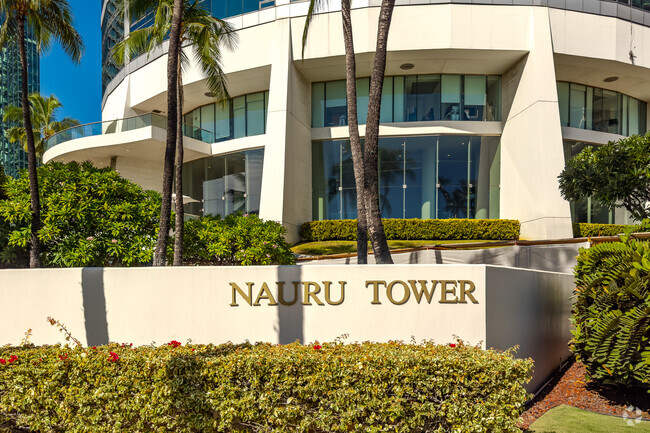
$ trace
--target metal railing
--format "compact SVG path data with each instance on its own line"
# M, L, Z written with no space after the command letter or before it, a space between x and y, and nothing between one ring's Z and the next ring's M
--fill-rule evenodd
M148 113L142 115L121 119L93 123L75 126L59 132L48 138L44 146L46 151L60 144L73 140L86 137L105 135L130 131L152 126L164 129L167 127L167 118L161 115L154 113ZM183 127L183 135L189 137L211 144L223 140L225 137L218 137L212 132L186 124Z

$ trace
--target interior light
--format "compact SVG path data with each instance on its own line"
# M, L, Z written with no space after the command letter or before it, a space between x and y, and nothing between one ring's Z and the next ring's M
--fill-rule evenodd
M414 68L414 64L410 63L405 63L401 65L400 64L400 69L405 70L410 70Z
M606 78L602 81L607 82L613 82L618 80L620 78L616 76L611 76Z

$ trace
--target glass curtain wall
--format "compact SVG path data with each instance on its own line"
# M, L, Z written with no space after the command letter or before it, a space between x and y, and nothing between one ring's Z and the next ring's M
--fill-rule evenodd
M223 103L215 103L200 107L193 110L185 115L185 124L198 129L194 130L194 134L200 134L201 130L214 132L216 142L244 137L264 134L266 129L266 121L268 109L268 91L236 97ZM194 137L199 139L202 137Z
M380 121L384 123L445 120L486 121L501 120L501 78L497 76L443 75L414 75L406 76L386 77L383 85ZM312 88L312 127L326 127L347 125L346 80L338 80L329 82L313 83ZM369 78L359 78L357 82L357 101L359 124L366 124L367 114L369 87Z
M425 136L421 137L401 137L379 138L379 187L380 205L383 218L499 218L499 190L500 162L498 137L462 136ZM345 140L314 142L312 155L313 191L313 219L356 219L356 192L349 141Z
M627 136L637 134L646 134L646 103L621 93L574 83L558 82L557 87L561 121L562 125L577 128L617 134Z
M259 213L264 149L253 150L206 158L186 163L183 168L183 183L185 207L185 213L190 219L206 215L226 215L239 212L253 214Z

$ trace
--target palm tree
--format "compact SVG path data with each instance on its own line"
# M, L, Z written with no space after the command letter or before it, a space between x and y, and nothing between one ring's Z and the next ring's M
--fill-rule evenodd
M18 42L21 66L21 101L24 127L26 132L31 205L32 213L30 244L30 268L40 267L40 243L37 235L41 225L37 172L37 162L31 117L28 99L28 62L26 52L26 29L28 25L31 29L39 51L50 46L53 38L59 42L63 49L75 62L79 62L84 48L81 36L76 31L72 25L72 14L67 0L0 0L0 15L4 20L0 26L0 48L11 41Z
M387 41L395 0L382 0L378 23L377 43L372 75L371 74L365 141L362 149L359 135L356 100L356 67L350 11L350 0L342 0L341 5L346 62L346 93L348 112L348 122L357 194L357 263L367 263L367 244L366 235L369 231L376 263L385 264L393 264L382 223L378 189L378 144L381 98L386 62ZM324 0L310 0L303 35L303 58L309 28L314 12L320 8Z
M63 105L53 94L46 98L38 93L33 93L28 97L30 105L30 113L32 120L34 142L37 159L41 160L45 150L44 147L48 138L61 131L80 124L78 120L67 117L59 121L55 120L56 111ZM21 126L15 126L7 129L6 133L7 137L11 143L20 142L23 148L27 153L27 136L25 128ZM13 107L6 108L4 116L4 121L17 123L22 121L22 107Z
M182 199L183 125L182 121L183 103L182 70L189 63L189 59L182 49L183 45L192 47L195 61L200 65L207 78L207 84L211 94L219 101L226 101L229 97L226 87L226 80L221 64L221 47L234 48L236 36L232 27L226 22L214 17L204 8L201 0L129 0L128 5L129 15L137 20L152 13L153 21L151 26L133 31L125 40L115 45L113 55L118 64L123 64L126 59L144 52L148 52L161 45L169 34L168 69L168 101L167 138L163 174L162 203L159 233L154 258L154 265L160 266L165 264L166 253L171 215L171 192L175 165L176 201L175 208L176 212L174 254L174 265L182 265L182 248L184 212ZM120 9L125 13L127 6L123 0Z

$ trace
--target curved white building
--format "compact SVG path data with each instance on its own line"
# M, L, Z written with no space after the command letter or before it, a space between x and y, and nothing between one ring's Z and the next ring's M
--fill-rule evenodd
M650 14L634 4L595 0L485 0L475 1L397 0L390 31L380 130L380 193L383 216L401 218L514 218L522 222L522 237L539 239L571 237L573 222L626 222L623 212L612 213L587 200L573 205L561 198L557 180L567 158L587 143L600 144L646 130L650 87ZM238 49L225 53L224 64L232 99L226 108L214 104L199 69L193 66L184 74L186 135L185 198L188 214L258 212L262 218L280 221L287 227L290 240L296 240L300 223L315 219L355 218L355 198L346 115L344 52L339 4L333 0L313 21L303 60L301 40L307 1L273 0L216 0L206 2L218 17L226 17L238 30ZM145 188L160 189L165 132L166 84L165 46L159 52L140 56L118 71L106 56L102 123L82 126L51 138L43 160L91 160L100 165L110 165ZM374 54L380 0L352 1L352 15L358 71L359 118L363 121L367 107L368 82ZM105 1L102 24L106 47L130 29L112 20L112 2Z

